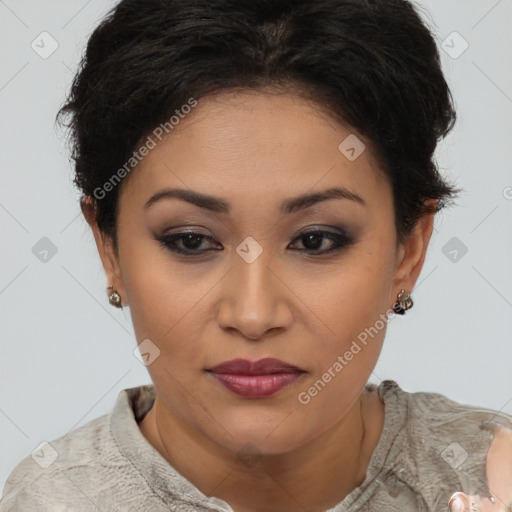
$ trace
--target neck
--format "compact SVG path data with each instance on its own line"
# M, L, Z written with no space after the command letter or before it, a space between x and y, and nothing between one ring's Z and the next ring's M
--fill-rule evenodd
M175 469L206 495L223 499L237 512L291 512L300 509L320 512L333 507L364 481L369 460L380 433L367 435L369 396L368 392L363 392L343 418L312 440L287 453L277 454L256 454L253 458L241 457L224 449L197 431L191 432L189 428L164 408L157 396L153 406L139 426L146 438Z

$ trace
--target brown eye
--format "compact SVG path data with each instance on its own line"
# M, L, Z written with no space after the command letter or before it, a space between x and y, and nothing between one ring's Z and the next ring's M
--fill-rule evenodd
M170 235L165 235L156 238L161 244L171 251L174 252L187 255L198 255L221 249L203 248L201 249L206 241L214 242L214 239L206 235L188 230L187 232L177 233Z
M315 229L304 232L294 239L293 247L300 252L318 256L330 253L346 247L354 243L354 239L346 232L336 233L328 231ZM169 235L164 235L156 238L164 247L173 252L185 255L194 256L199 256L208 252L223 250L221 246L212 237L193 231L186 232L176 233ZM297 249L297 242L305 248ZM212 248L212 245L217 245L217 248ZM209 248L207 242L211 243Z
M339 233L335 233L328 231L314 229L300 234L295 240L301 241L305 249L298 249L302 252L316 252L318 256L341 249L354 243L353 238L345 232ZM326 250L320 250L323 246Z
M194 233L187 233L187 234L179 238L181 239L183 244L187 250L195 250L199 247L200 247L202 243L204 238L202 235L198 235Z

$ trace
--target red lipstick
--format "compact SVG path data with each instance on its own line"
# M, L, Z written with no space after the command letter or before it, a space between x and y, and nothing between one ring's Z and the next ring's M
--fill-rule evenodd
M292 384L306 372L296 366L274 358L265 358L254 362L243 359L236 359L224 362L207 370L218 382L224 385L227 389L236 394L248 398L261 398L273 395L282 389Z

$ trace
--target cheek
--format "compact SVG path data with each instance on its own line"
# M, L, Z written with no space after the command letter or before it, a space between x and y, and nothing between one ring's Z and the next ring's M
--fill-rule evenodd
M150 339L159 346L165 344L167 340L174 338L182 338L177 333L183 334L183 328L191 326L190 316L194 311L194 307L203 295L207 292L206 285L194 279L184 271L166 255L164 250L160 249L155 241L135 246L128 244L125 247L122 272L124 288L128 296L131 315L136 337L139 342L146 338Z
M329 417L325 419L327 423L341 413L359 393L370 377L378 359L381 351L389 317L391 304L388 304L389 291L392 284L393 253L389 246L368 243L340 265L338 271L322 281L321 289L308 304L317 317L323 321L313 321L319 327L315 335L315 360L312 368L314 375L311 383L316 388L311 391L318 393L317 398L311 397L311 408L319 410L326 407L321 413Z
M367 327L371 326L392 306L389 302L390 289L393 281L392 264L392 258L388 251L368 250L354 251L350 258L341 261L339 267L331 269L328 276L321 280L321 286L317 285L306 297L309 297L307 303L325 324L326 331L331 339L333 338L346 340L355 336Z

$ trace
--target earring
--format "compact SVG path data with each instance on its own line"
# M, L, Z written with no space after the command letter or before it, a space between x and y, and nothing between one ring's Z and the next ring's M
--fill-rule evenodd
M109 300L110 304L116 307L121 308L122 308L122 302L120 294L115 290L114 290L112 286L107 287L107 290L112 290L112 292L109 296Z
M411 297L410 298L410 293L406 293L403 288L397 295L397 301L394 303L393 308L394 312L401 315L405 314L405 311L411 308L414 304Z

